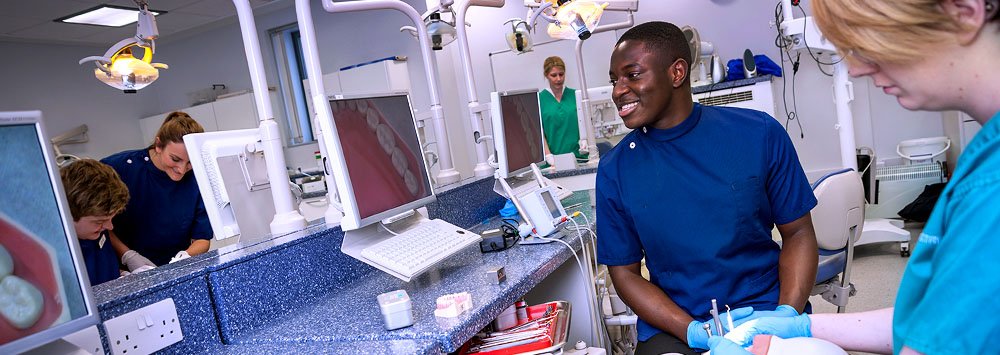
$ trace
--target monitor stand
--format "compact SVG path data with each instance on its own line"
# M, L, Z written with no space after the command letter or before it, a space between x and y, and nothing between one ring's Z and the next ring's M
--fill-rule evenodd
M362 256L361 252L366 248L395 236L382 227L382 222L376 222L362 228L345 232L341 250L344 253L358 260L387 273L408 283L411 279L382 266ZM429 220L422 214L418 211L414 211L412 214L392 222L390 228L397 233L401 233Z

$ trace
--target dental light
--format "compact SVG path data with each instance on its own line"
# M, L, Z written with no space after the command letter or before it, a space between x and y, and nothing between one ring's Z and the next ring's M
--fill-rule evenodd
M441 14L442 10L438 7L431 10L422 15L423 20L430 40L432 50L442 50L444 46L448 45L456 39L457 34L454 21L455 16L452 10L448 9L452 14L452 23L441 19ZM402 26L399 31L406 31L417 38L417 30L412 26Z
M167 69L168 65L160 63L152 63L154 48L154 40L159 37L154 14L149 11L145 0L137 0L139 11L136 36L124 39L115 44L102 56L92 56L81 59L78 64L94 61L97 68L93 71L96 78L108 85L121 90L125 93L135 93L158 79L159 75L159 69ZM143 53L141 59L134 56L133 52L141 49Z
M529 15L529 24L534 24L538 17L543 17L550 23L547 29L549 36L555 39L575 39L586 40L591 36L592 30L596 28L605 9L610 4L606 2L600 4L590 0L526 0L524 5L537 8L534 13Z
M503 24L510 24L511 28L511 32L507 33L505 37L508 45L512 51L518 54L526 53L531 51L533 46L533 41L531 37L529 25L525 21L518 18L511 18Z

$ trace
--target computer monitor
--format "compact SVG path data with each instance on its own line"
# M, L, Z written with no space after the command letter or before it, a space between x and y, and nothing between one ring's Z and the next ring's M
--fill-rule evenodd
M0 112L0 180L5 186L0 191L0 244L7 251L0 256L0 304L4 304L0 309L0 354L20 353L51 342L98 323L99 318L89 287L89 281L81 254L72 219L49 140L43 128L41 112L37 111ZM14 297L19 299L20 304L9 306Z
M276 214L269 183L263 149L260 143L261 138L258 129L244 129L190 134L184 136L184 141L215 238L219 240L239 236L257 237L270 234L270 223Z
M404 94L385 94L355 97L349 96L329 100L340 145L333 148L341 151L344 158L341 164L331 162L332 174L347 177L344 182L335 179L344 214L341 224L343 231L354 230L422 206L434 201L429 175L423 156L408 95Z
M589 102L586 108L582 103L582 95L577 94L577 106L579 118L584 116L582 110L588 109L590 113L596 139L609 139L612 137L623 135L631 131L625 126L623 121L618 114L618 109L612 98L614 88L611 86L604 86L600 87L587 89ZM581 124L581 137L584 137L586 131Z
M507 178L530 170L531 164L544 161L544 147L541 117L537 89L495 92L491 93L491 118L493 126L493 135L498 166L497 174L502 178Z

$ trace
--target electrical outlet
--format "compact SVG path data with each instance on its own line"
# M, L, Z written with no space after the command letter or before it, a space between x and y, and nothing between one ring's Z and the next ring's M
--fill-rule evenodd
M182 340L183 336L175 305L171 297L161 301L104 322L104 325L113 355L135 355L150 354Z

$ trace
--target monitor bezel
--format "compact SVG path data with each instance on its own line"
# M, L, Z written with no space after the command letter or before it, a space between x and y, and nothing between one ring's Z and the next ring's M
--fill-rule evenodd
M341 221L341 227L343 231L348 231L362 228L385 219L416 209L436 201L434 186L431 179L430 170L425 160L423 160L423 169L428 183L430 194L428 196L367 217L362 217L358 209L356 197L347 167L345 158L329 160L333 176L340 175L343 179L335 179L335 183L344 215ZM336 120L333 116L332 101L339 100L350 100L402 96L406 98L411 118L413 130L418 140L418 146L422 147L424 143L417 130L417 123L410 94L406 91L392 91L388 92L364 93L329 95L326 103L330 109L333 127L336 127ZM337 149L340 156L344 156L338 129L336 133L337 141L333 148ZM419 159L424 159L422 148L419 154Z
M0 346L0 353L21 353L42 346L99 323L100 317L93 296L82 255L65 194L58 168L55 163L55 155L43 123L41 111L9 111L0 113L0 126L6 126L30 124L34 126L49 176L49 182L55 191L57 206L63 221L63 229L69 246L73 264L76 270L76 277L82 289L83 301L87 314L22 338Z
M245 232L235 221L237 216L233 216L234 222L239 230L236 234L227 235L222 213L214 194L213 186L206 170L210 163L218 170L218 162L206 161L202 155L208 143L226 141L226 143L234 143L230 147L236 146L237 141L241 145L255 144L261 141L259 128L217 131L187 134L183 138L195 178L213 231L213 239L222 240L234 237L241 238ZM218 187L226 192L228 198L229 192L223 183Z
M491 118L493 129L494 153L497 159L497 175L502 178L507 178L525 173L531 170L531 164L511 172L507 156L506 139L503 121L503 114L500 101L503 96L510 96L531 93L533 92L537 102L539 89L521 89L517 90L496 91L491 93ZM538 115L540 131L540 139L538 143L543 147L541 159L533 163L544 162L545 146L544 129L542 125L541 114L541 105L538 101Z

